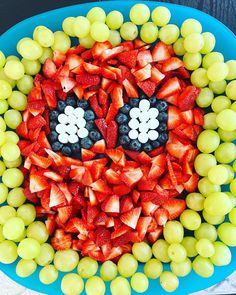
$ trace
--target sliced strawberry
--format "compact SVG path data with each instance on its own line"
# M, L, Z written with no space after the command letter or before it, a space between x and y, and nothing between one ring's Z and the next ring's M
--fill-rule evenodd
M188 110L188 111L181 112L181 117L185 123L192 125L194 124L194 119L193 112L192 110Z
M116 195L121 196L129 194L131 190L130 187L126 186L128 185L121 184L119 185L114 185L113 187L113 191Z
M70 249L70 248L72 244L72 238L70 234L65 234L64 230L62 229L57 229L55 232L54 237L52 237L51 242L53 248L58 251Z
M123 46L117 46L111 49L105 49L102 54L101 56L101 60L104 61L110 60L114 58L120 53L124 51L124 50Z
M42 89L45 96L45 98L50 109L56 108L57 104L56 94L55 90L51 84L46 81L42 85Z
M99 192L106 194L109 194L110 193L110 189L106 183L101 179L98 180L94 182L90 185L93 190Z
M32 164L45 169L49 167L52 163L52 160L49 158L43 157L38 155L34 153L33 152L30 156L31 162Z
M136 168L138 169L135 169L131 171L124 172L120 175L120 179L128 186L132 187L134 185L142 178L143 174L142 170L140 168Z
M66 204L66 201L65 196L62 191L61 191L57 185L52 183L51 187L50 196L50 202L49 206L50 208L53 207L61 205L61 206Z
M53 160L56 165L61 166L59 165L64 165L65 163L64 158L56 153L49 149L45 148L46 153L47 153L52 160Z
M138 189L141 191L153 191L156 185L156 180L144 179L146 180L140 180L137 185Z
M26 199L35 204L38 204L39 202L39 200L36 194L36 193L31 192L29 187L25 187L24 189L24 193L26 197Z
M92 51L92 49L89 49L87 50L83 52L82 51L81 57L84 61L89 60L93 58Z
M90 160L94 158L96 154L92 151L85 149L84 150L82 147L81 152L82 161L86 161Z
M180 77L180 78L185 79L189 79L190 77L190 73L183 67L185 66L178 68L177 72Z
M58 183L63 181L63 177L57 173L53 171L46 171L42 174L49 179L56 181Z
M112 90L111 95L112 102L114 106L115 107L119 109L120 108L124 105L123 96L123 89L122 85L117 85L119 84L115 85L114 89Z
M17 134L21 137L28 138L29 136L28 132L28 128L27 123L22 121L18 126L16 129Z
M151 71L151 75L150 80L156 84L157 86L165 77L165 75L159 71L156 67L152 66Z
M164 153L159 155L152 159L152 165L148 174L148 178L151 179L155 179L159 177L164 173L166 165L166 157Z
M159 226L156 229L148 234L148 241L152 244L156 242L161 236L163 231L163 227Z
M139 96L138 92L135 86L132 84L131 83L128 79L124 79L122 83L123 83L123 87L124 86L127 93L128 97L134 98L138 98Z
M123 235L126 234L126 233L131 231L131 228L128 226L124 224L123 224L116 229L115 230L112 234L111 237L111 239L114 239Z
M137 207L137 208L132 209L129 211L125 213L120 216L120 220L125 224L134 229L136 228L138 220L140 216L142 208L141 207Z
M78 85L77 86L73 88L73 90L78 99L82 99L84 94L84 88L83 90L82 86Z
M193 112L194 116L194 120L195 124L202 126L204 125L204 111L202 109L198 108L194 108Z
M33 101L28 101L28 105L27 108L30 113L34 116L35 116L39 115L43 113L45 109L46 103L44 100L37 100Z
M148 226L150 225L152 218L150 217L140 217L138 221L137 226L136 228L140 238L143 239L144 239L145 236L147 232Z
M107 197L105 201L104 201L102 205L102 209L104 212L111 213L119 213L120 211L120 205L119 196L115 195L113 195L108 197Z
M166 60L170 58L171 57L168 47L165 43L161 42L158 42L155 46L152 51L152 58L154 62Z
M72 54L76 54L78 55L86 50L85 49L82 45L79 44L79 45L71 47L67 52L67 54L66 52L67 56Z
M133 68L135 67L137 62L138 50L130 50L132 51L127 51L120 53L117 55L117 59L123 64L129 67L129 68Z
M61 52L58 50L54 50L53 53L53 62L58 66L62 65L66 59L66 55Z
M109 230L104 227L100 226L100 228L99 226L95 232L96 238L96 245L99 247L106 245L110 240L111 239L111 235L109 231Z
M96 154L100 153L104 153L106 148L106 144L104 139L100 139L102 140L97 141L93 146L91 149L91 151L95 153Z
M125 157L124 152L118 149L110 149L106 151L107 154L115 164L123 166L125 166Z
M179 159L182 159L186 153L191 147L192 146L182 144L181 142L177 142L175 143L168 143L166 144L166 148L168 152L170 155Z
M76 68L82 64L83 64L83 59L76 54L70 54L69 56L68 54L67 60L66 58L65 65L67 65L70 71L71 70L72 70Z
M174 129L179 126L182 120L181 116L181 112L180 111L177 107L173 106L169 106L168 109L168 123L167 123L169 131L170 129Z
M112 48L112 44L110 42L106 41L107 42L96 42L93 47L92 50L92 55L94 59L98 59L98 58L102 57L103 52L108 49L111 49Z
M157 209L158 209L159 205L154 204L152 201L145 201L144 203L144 200L141 204L142 208L142 213L146 216L152 216Z
M183 111L186 111L194 108L196 99L197 99L199 92L200 94L200 89L194 86L187 86L179 96L178 99L178 104L179 108Z
M73 79L69 77L61 77L60 80L61 85L62 89L65 93L67 93L71 90L76 86L76 81Z
M179 217L184 210L185 210L186 206L186 204L184 200L171 198L165 202L162 206L165 209L169 212L169 220L173 220Z
M30 129L34 129L41 128L46 125L46 121L45 120L41 115L38 115L34 117L30 119L29 118L28 124L28 128Z
M112 184L119 184L123 182L120 179L120 175L112 169L108 169L107 171L106 169L105 176L107 181Z
M149 98L150 97L154 94L156 88L156 84L153 82L149 80L144 80L146 81L138 82L137 83L137 84Z
M66 223L71 216L72 212L72 206L66 206L58 208L58 217L61 223L64 224Z
M110 121L108 124L107 128L107 132L106 139L107 146L110 150L110 148L115 148L117 143L118 137L118 126L116 122L114 121Z
M48 217L46 221L45 222L46 227L48 232L50 236L52 235L56 228L56 223L55 219L53 215L48 215Z
M114 121L115 118L119 111L119 109L112 103L111 103L108 110L106 118L106 122L108 123L112 121Z
M148 45L140 39L136 38L134 41L134 45L135 49L138 49L142 47Z
M169 71L173 71L179 69L179 68L184 66L184 65L183 61L176 57L172 57L164 61L162 66L162 70L164 73Z
M155 214L154 215L158 225L163 226L165 225L168 220L169 216L169 212L166 209L162 208L158 208L155 212Z
M192 175L191 176L188 181L183 184L186 191L189 192L194 192L197 188L198 183L199 179L199 175L195 173Z
M133 72L133 74L135 77L137 81L143 81L150 78L151 76L151 66L152 65L148 64L147 65L140 69Z
M80 74L76 76L76 81L81 84L85 86L89 86L98 85L100 82L100 76L98 75L94 75L87 73L82 73L84 74Z
M43 74L48 78L53 78L56 73L57 69L55 63L50 59L48 57L44 63L43 67L42 71L43 69Z
M102 135L105 140L106 140L107 134L107 124L105 120L106 119L100 118L102 119L97 119L96 118L95 123Z
M177 92L181 91L181 87L179 81L177 77L173 77L175 78L171 78L166 82L164 84L159 90L157 93L157 98L165 98L170 96L176 93Z
M138 64L140 67L144 67L149 64L152 63L153 59L152 61L152 56L150 50L142 50L144 51L139 51L138 55L137 56L137 60Z

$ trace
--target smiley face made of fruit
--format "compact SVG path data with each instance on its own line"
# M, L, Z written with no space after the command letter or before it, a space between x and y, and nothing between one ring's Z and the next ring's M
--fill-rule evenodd
M213 51L216 39L210 32L202 33L201 23L190 18L181 25L181 36L177 26L169 24L170 12L166 7L157 7L152 13L152 22L147 22L150 16L149 8L143 4L136 4L130 11L131 22L123 23L123 15L117 11L110 12L107 16L101 8L95 7L89 11L87 17L67 17L63 23L63 31L54 32L41 25L34 30L33 39L25 38L17 44L17 51L23 58L0 56L0 109L5 118L0 118L1 172L3 182L0 187L1 196L0 219L0 263L12 263L20 256L16 271L19 276L27 277L35 271L37 264L44 267L39 274L41 282L49 285L57 279L58 271L69 272L78 266L78 274L67 274L62 281L62 290L66 295L73 286L78 294L82 292L84 284L82 278L88 278L86 285L87 294L105 294L105 283L97 276L98 262L102 263L100 273L103 280L111 282L111 294L116 295L121 287L123 294L130 294L130 287L126 278L132 276L131 285L136 292L145 292L148 287L148 278L156 279L160 276L161 285L167 291L174 291L178 286L178 276L186 276L192 269L201 276L208 277L214 273L214 266L230 264L231 256L228 246L236 246L235 234L236 228L235 198L236 188L233 169L229 164L236 159L236 150L232 141L236 138L235 89L235 81L225 83L236 78L236 61L224 62L223 54ZM162 263L171 262L171 272L162 272ZM145 263L144 274L137 273L138 261ZM222 184L230 184L230 192L221 192ZM70 37L79 37L79 43L72 47ZM194 236L184 236L184 229L194 232ZM225 215L229 213L230 223L223 223ZM137 25L142 25L139 40ZM203 108L211 108L206 115ZM6 126L17 131L6 131ZM117 278L117 268L121 276ZM213 226L222 223L217 229ZM8 205L3 204L7 199Z

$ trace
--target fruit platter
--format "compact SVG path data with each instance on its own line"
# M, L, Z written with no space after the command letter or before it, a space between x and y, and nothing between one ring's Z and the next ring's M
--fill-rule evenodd
M86 295L168 294L188 294L211 286L229 276L236 269L236 178L236 148L234 142L236 138L236 36L217 20L197 10L183 6L154 2L110 1L95 3L87 3L47 12L21 22L0 37L0 240L0 270L17 282L29 288L47 294Z

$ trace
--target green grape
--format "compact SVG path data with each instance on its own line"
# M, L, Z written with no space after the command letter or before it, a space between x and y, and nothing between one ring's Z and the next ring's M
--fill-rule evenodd
M6 100L2 100L4 99L0 100L0 115L4 114L8 109L9 105L8 106L8 101Z
M4 80L0 80L0 99L7 99L9 96L10 98L10 96L12 92L12 88L9 82L8 82Z
M147 262L145 263L144 268L144 272L147 277L151 279L157 279L161 274L163 270L163 266L161 262L158 260L154 258L152 258Z
M7 126L6 125L5 121L4 121L3 117L0 116L0 131L6 131Z
M115 30L111 30L110 33L108 40L112 45L114 47L120 44L121 42L121 37L119 32Z
M194 231L194 235L197 240L203 239L205 238L211 241L212 242L216 241L217 237L217 233L216 229L212 224L206 223L202 223L198 229Z
M138 263L134 256L131 254L127 253L123 255L122 255L117 264L118 270L121 276L126 277L130 277L136 272L138 267ZM127 265L129 265L128 269L127 266Z
M2 80L8 83L9 85L10 83L11 88L14 88L16 84L16 81L11 79L7 77L3 68L0 68L0 80ZM6 99L8 97L7 95Z
M103 42L108 40L110 33L110 31L107 25L102 22L94 22L91 26L90 32L91 36L95 41L99 42Z
M22 218L23 222L24 220L25 226L27 226L33 222L35 220L36 216L36 211L35 207L31 204L24 204L18 208L17 211L17 216L21 218Z
M35 61L28 60L23 58L21 61L24 67L25 71L25 72L27 75L31 75L33 76L40 72L41 66L40 62L37 60L33 60Z
M228 246L233 247L235 247L236 245L236 226L233 225L233 224L227 222L220 224L220 225L217 230L218 236L221 241Z
M236 205L236 197L231 194L230 192L226 192L226 193L230 199L232 204L232 208L234 208Z
M24 76L25 70L23 64L19 61L13 60L9 60L11 61L7 61L5 66L4 69L5 73L7 77L14 80L18 80L22 78Z
M225 89L227 97L233 100L236 100L236 80L232 80L234 81L229 82L227 86L226 87L226 91Z
M229 100L226 96L224 96L220 95L222 96L217 96L212 102L212 106L211 104L212 109L215 113L219 113L223 110L230 108L231 104L230 98Z
M75 19L73 26L74 35L80 38L83 38L88 36L89 35L91 26L89 21L86 17L80 16Z
M71 249L66 250L58 251L55 253L54 260L54 264L57 270L64 272L69 272L76 268L78 264L79 260L79 256L77 252Z
M203 153L211 153L215 151L218 147L220 143L220 138L217 132L212 130L204 130L198 137L197 142L197 146L199 150Z
M4 241L5 239L5 237L3 235L3 227L4 226L0 225L0 243Z
M20 112L16 110L10 109L12 110L8 110L4 115L4 119L7 126L12 129L16 129L18 126L22 121L22 117Z
M220 144L218 148L217 148L215 152L215 156L218 162L225 164L227 164L235 160L236 158L236 149L234 144L229 142L225 142L225 143Z
M143 293L147 291L149 286L149 282L147 276L144 274L140 272L138 272L134 274L131 279L131 286L134 291L139 293Z
M167 292L173 292L177 289L179 285L179 281L177 276L171 272L165 271L160 275L160 283L162 288Z
M41 57L41 56L43 52L42 48L39 44L38 42L29 38L25 38L21 40L20 40L17 45L17 50L20 55L24 58L30 60L36 60Z
M51 47L54 43L54 36L53 32L49 29L45 27L43 28L42 28L37 31L37 35L35 36L35 40L43 47Z
M22 163L22 158L20 155L16 160L12 161L8 161L4 159L4 163L7 169L8 168L15 168L19 167Z
M199 35L202 31L202 27L201 23L198 20L190 18L184 21L181 26L181 34L183 37L187 37L189 35L195 33L199 33Z
M106 261L101 265L100 270L100 276L103 280L107 282L107 281L111 281L115 279L116 278L118 273L117 266L114 262L110 261Z
M192 268L192 264L190 259L188 258L187 258L183 261L178 263L173 261L170 264L171 271L177 276L180 277L184 277L188 275L191 272Z
M231 251L230 251L229 247L224 244L224 243L217 241L213 243L214 249L215 247L215 252L213 256L210 257L210 259L213 264L217 266L224 266L230 264L232 257Z
M1 177L6 169L6 166L4 162L2 161L0 161L0 175ZM0 198L0 202L1 204L1 200Z
M20 60L19 57L18 57L14 55L11 55L6 58L6 62L11 60L18 61Z
M108 14L106 18L106 23L108 27L112 30L116 30L120 28L124 21L124 17L123 17L122 13L116 10L114 10L109 13Z
M4 160L9 161L15 161L20 155L20 151L19 146L13 143L8 142L1 146L1 154Z
M235 113L236 111L236 102L233 102L230 107ZM0 102L1 102L1 101L0 100Z
M203 128L209 130L214 130L218 128L217 124L216 123L216 113L210 112L212 113L208 113L204 115L204 123ZM221 139L222 139L220 135L220 133L219 135ZM218 132L219 133L219 129Z
M2 204L7 200L8 194L8 190L7 186L2 183L0 183L0 204ZM1 221L0 223L1 225Z
M52 284L53 283L57 280L58 276L58 272L54 265L47 265L41 269L39 273L39 276L40 282L46 285Z
M205 220L207 222L213 225L221 224L224 220L225 219L225 215L221 216L214 216L210 214L209 214L204 210L202 211L203 217Z
M148 244L144 242L139 242L141 243L134 243L132 247L132 252L135 258L139 261L143 263L144 263L150 260L152 256L152 252L151 248Z
M70 295L78 295L82 293L84 289L84 283L83 279L77 274L71 273L64 276L61 282L61 289L63 293L63 294Z
M140 36L143 42L150 44L156 42L156 41L158 37L158 29L156 25L152 22L148 22L144 24L143 24L140 31Z
M209 82L209 80L207 76L207 71L203 68L199 68L195 70L194 70L191 75L191 80L192 84L196 86L197 87L202 88L207 86Z
M203 196L207 196L209 194L213 192L219 192L221 191L221 187L218 185L212 184L207 177L203 177L205 178L200 179L198 183L198 187L199 191Z
M227 84L225 80L220 81L216 82L210 81L209 83L209 87L214 93L220 95L218 94L223 94L225 91Z
M181 243L182 239L183 241L184 232L183 225L178 221L168 221L165 225L163 233L164 235L165 240L170 244L175 243Z
M129 15L130 19L133 23L137 25L142 25L149 21L150 15L150 10L148 6L144 4L135 4L131 9Z
M192 265L195 272L197 274L202 277L206 278L211 277L214 273L214 267L210 260L210 259L199 256L197 256L194 260Z
M230 189L231 193L235 196L236 194L236 179L232 180L232 182L230 184Z
M199 255L203 257L208 258L213 256L215 252L215 249L213 244L209 239L203 238L201 240L200 238L196 244L196 249Z
M24 259L28 259L27 260L36 258L40 253L40 245L38 241L34 239L30 238L25 238L27 239L24 239L19 243L17 251L19 256Z
M0 130L0 146L3 146L6 142L6 136L5 132Z
M50 244L46 243L42 244L41 243L40 251L39 255L35 258L36 263L41 266L45 266L48 265L53 262L55 252L53 248Z
M3 228L3 234L6 239L11 240L16 240L20 238L23 234L25 230L25 226L23 221L21 218L17 217L13 217L11 218L10 218L4 223Z
M38 59L41 64L44 64L47 58L52 59L53 57L53 52L51 48L43 48L43 52L41 57Z
M22 235L17 239L12 240L17 243L18 243L24 239L25 237L26 239L26 228L22 233Z
M227 64L226 64L222 62L217 62L215 63L214 63L208 68L207 73L209 80L215 82L221 81L225 79L228 74L228 68Z
M213 100L214 96L213 91L206 87L207 88L202 88L201 91L196 100L196 102L201 108L205 108L210 106Z
M172 243L168 248L168 255L172 261L177 262L177 263L181 262L185 260L187 256L187 254L186 250L182 244L176 243Z
M162 26L160 27L167 25L169 22L171 17L171 13L169 9L167 7L161 6L157 6L152 12L151 16L152 20L157 26Z
M86 281L85 290L87 295L101 295L105 294L106 288L104 281L99 277L98 276L94 276L90 278Z
M25 278L31 275L36 271L37 267L37 265L35 261L33 260L28 260L22 259L17 263L16 270L16 274L20 277Z
M11 218L12 218L16 216L16 210L12 207L5 205L7 206L1 206L0 209L0 224L3 225Z
M34 86L33 81L33 77L32 77L28 75L24 75L17 83L17 87L19 91L20 90L23 94L29 94L29 93L32 89Z
M196 230L201 224L201 218L199 214L195 211L190 209L186 209L180 216L180 221L185 228L189 230ZM204 203L205 205L205 202Z
M204 44L204 40L201 34L197 33L193 33L188 35L187 35L184 40L184 47L187 52L192 53L196 53L200 51L203 48Z
M162 239L158 239L152 246L152 250L154 257L162 262L166 263L170 262L170 258L168 254L168 250L169 244L166 240Z
M167 25L162 27L159 32L159 37L161 41L168 45L175 43L179 37L180 34L178 26L177 26L173 24L169 24Z
M212 33L208 32L204 32L203 34L202 32L202 36L204 41L204 45L200 52L202 54L207 54L209 53L214 49L216 42L215 36Z
M225 183L226 184L230 184L234 178L234 171L233 167L229 165L223 164L223 166L227 169L228 173L228 177ZM232 196L233 195L229 196L232 197Z
M0 52L0 68L3 68L5 64L6 60L6 58L3 52L1 50Z
M91 24L95 22L101 22L105 23L106 18L106 14L104 10L102 8L98 7L92 7L94 8L90 9L86 16L89 21Z
M37 40L37 36L40 30L44 29L48 29L47 28L46 26L39 25L41 26L37 26L34 30L33 33L33 39L37 41L36 38ZM31 39L29 38L25 38L21 39L21 41L25 39Z
M85 257L80 260L78 265L77 270L79 274L82 278L89 278L95 275L98 269L98 265L97 261L89 257Z
M27 237L32 238L36 240L41 244L45 243L48 239L49 236L45 223L44 223L40 221L36 221L34 222L28 226L27 231Z
M188 236L183 238L182 244L186 250L187 254L187 256L191 258L196 256L197 254L196 248L195 246L197 241L194 237Z
M208 174L208 179L214 184L221 185L226 183L229 175L228 173L228 169L223 165L217 165L209 169Z
M211 154L207 154L201 153L202 154L198 154L196 158L195 157L194 167L197 173L201 176L206 176L208 175L208 171L213 167L216 166L217 162L215 156Z
M17 257L18 257L17 252L17 245L12 241L8 241L6 240L0 243L0 262L4 264L10 264L16 261Z
M120 29L120 33L121 37L125 40L131 40L131 41L137 38L138 34L138 27L134 24L131 22L126 22L124 23L123 23Z
M66 53L71 46L71 40L68 35L61 31L58 31L54 33L54 42L52 46L51 47L53 51L58 50L63 53Z
M232 80L236 78L236 60L230 60L226 62L227 66L228 66L228 70L229 70L228 74L226 78L226 80Z
M22 93L18 91L13 91L11 95L8 99L8 104L14 109L21 111L25 110L27 105L27 97Z
M185 55L186 51L183 44L184 39L183 38L179 38L173 45L173 48L176 55L181 56Z
M89 35L83 38L79 38L79 42L84 48L88 49L92 48L95 43L95 40Z
M233 208L229 213L229 219L232 224L236 226L236 208Z
M207 69L212 65L215 63L222 62L224 62L224 57L222 53L218 52L211 52L207 54L203 57L202 64L203 68Z
M74 24L76 18L74 17L68 17L64 19L62 25L63 30L67 35L71 37L75 37L74 30L73 28Z
M204 202L205 198L202 194L193 192L187 195L186 200L187 207L195 211L202 211L204 207Z
M214 216L221 216L226 214L229 213L232 208L232 204L229 198L226 193L220 192L215 192L210 194L209 194L205 200L204 205L204 210L208 213Z
M121 277L117 277L111 282L110 286L110 290L112 295L131 295L131 288L129 282L126 278Z

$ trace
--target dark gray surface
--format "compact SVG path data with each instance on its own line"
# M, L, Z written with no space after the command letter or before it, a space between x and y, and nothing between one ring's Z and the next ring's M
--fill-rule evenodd
M42 12L65 6L70 5L87 2L94 2L90 0L86 1L72 0L0 0L0 35L9 28L14 25L18 22L24 19ZM230 29L236 33L236 0L160 0L160 2L166 2L180 4L190 6L201 10L208 13L217 18L230 28Z

